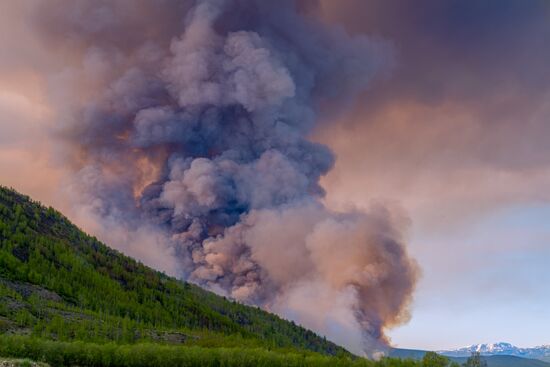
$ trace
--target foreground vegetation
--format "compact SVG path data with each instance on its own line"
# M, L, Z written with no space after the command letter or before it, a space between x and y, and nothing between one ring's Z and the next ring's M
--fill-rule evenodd
M143 343L124 345L114 343L98 344L79 342L59 342L26 337L0 336L0 355L23 358L23 357L46 362L53 366L90 366L115 367L180 366L191 367L195 366L208 367L254 367L258 366L319 367L438 367L456 366L448 361L450 360L429 352L422 361L391 359L386 359L376 362L360 358L324 356L314 352L287 352L273 351L261 348L211 348L164 345L153 343Z
M0 355L15 357L24 357L46 362L53 366L93 366L116 367L167 366L240 366L244 367L265 366L371 366L368 361L361 359L352 360L348 358L341 359L319 355L314 353L282 353L259 348L218 348L186 347L171 345L163 345L152 343L143 343L123 345L113 343L103 344L96 344L80 342L59 342L23 337L0 337Z

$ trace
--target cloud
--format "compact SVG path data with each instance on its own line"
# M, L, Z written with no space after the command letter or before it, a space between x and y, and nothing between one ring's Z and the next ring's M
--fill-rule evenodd
M373 34L391 40L396 52L396 65L390 77L379 81L363 94L354 112L337 123L322 125L315 138L331 147L337 157L335 167L321 182L327 193L326 202L330 208L346 207L349 202L366 208L374 200L387 200L403 207L412 218L411 249L424 270L413 311L418 319L395 333L398 342L425 348L444 343L450 348L455 343L471 343L471 332L453 332L464 328L462 320L447 327L448 338L442 341L426 336L434 333L427 315L435 312L450 321L459 312L470 321L468 328L486 328L486 334L501 340L507 334L489 321L494 310L506 304L506 312L515 314L518 326L533 323L522 301L545 308L549 301L538 292L525 293L526 284L540 284L537 276L526 277L522 274L539 274L543 267L528 255L535 251L545 260L548 252L533 249L534 242L543 244L547 229L542 225L517 230L522 234L509 234L509 222L488 223L503 212L514 212L516 222L523 208L547 204L550 167L548 145L549 79L546 70L550 55L544 44L550 33L548 3L541 1L522 3L511 1L492 2L424 1L414 3L397 1L350 1L339 2L324 1L321 15L328 23L337 21L352 32ZM527 332L507 336L539 343L544 334ZM475 307L468 302L472 298L477 300Z
M374 34L391 40L396 50L397 64L390 78L380 81L362 97L358 107L348 117L317 132L318 140L332 147L338 157L336 168L322 181L333 205L341 205L347 200L363 203L382 197L401 201L415 219L415 223L429 221L437 228L442 219L432 201L437 197L438 207L445 207L445 220L454 221L503 206L525 201L548 200L541 188L547 185L550 162L547 143L549 79L545 70L550 54L542 45L550 30L546 21L550 8L542 0L523 5L513 1L476 3L424 1L419 4L375 1L367 3L349 0L338 4L328 1L322 2L322 16L328 21L338 21L352 32ZM357 14L368 16L367 21Z

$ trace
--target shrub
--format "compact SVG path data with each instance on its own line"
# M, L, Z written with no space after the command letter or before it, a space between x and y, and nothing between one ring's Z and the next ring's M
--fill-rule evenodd
M325 367L365 367L374 366L373 362L362 359L341 358L324 356L312 353L286 353L271 351L260 348L210 348L166 345L149 343L122 345L112 344L99 344L79 342L60 342L29 337L0 335L0 355L21 358L29 358L49 363L51 366L114 367L180 366L190 367L194 366L207 367L263 367L279 366L300 367L316 366Z

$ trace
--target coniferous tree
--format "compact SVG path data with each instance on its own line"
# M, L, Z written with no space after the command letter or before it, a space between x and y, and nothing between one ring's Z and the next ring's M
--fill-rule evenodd
M487 362L481 356L480 352L473 352L464 365L466 367L487 367Z

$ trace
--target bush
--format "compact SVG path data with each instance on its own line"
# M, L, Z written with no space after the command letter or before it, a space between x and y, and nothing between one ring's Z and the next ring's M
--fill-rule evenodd
M0 336L0 355L19 358L28 358L45 362L53 366L124 367L171 366L231 367L282 366L299 367L317 366L324 367L365 367L374 366L374 363L364 359L359 359L328 357L312 353L282 353L259 348L212 348L176 346L148 343L127 345L107 344L98 344L79 342L60 342L20 336Z
M446 367L450 364L450 360L447 358L434 352L427 352L424 356L422 360L423 367Z

